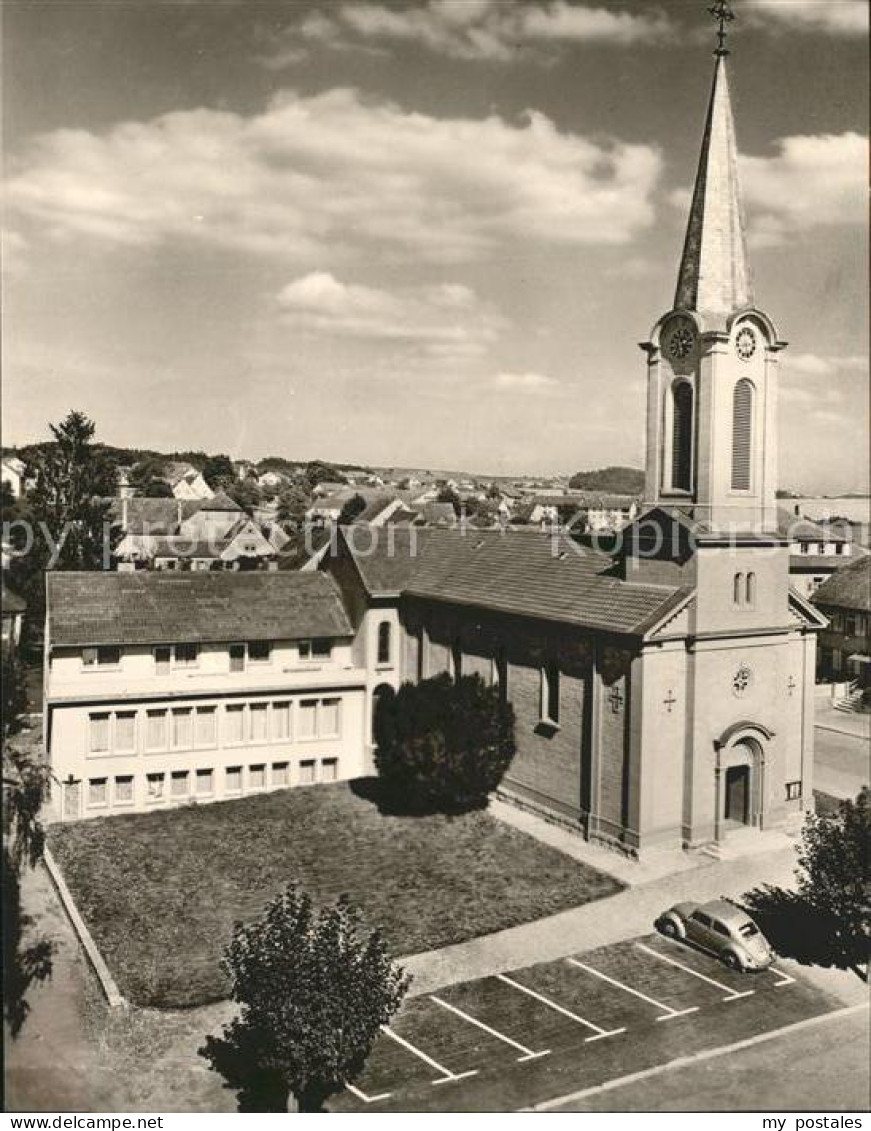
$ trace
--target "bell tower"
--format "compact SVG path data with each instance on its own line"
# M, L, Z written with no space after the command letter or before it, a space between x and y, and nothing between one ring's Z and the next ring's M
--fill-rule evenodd
M641 344L648 357L646 505L677 509L714 531L771 533L776 530L778 354L785 346L770 318L755 306L747 254L738 170L738 156L727 69L726 27L734 16L724 0L710 8L719 26L712 86L673 307L655 324L649 341Z

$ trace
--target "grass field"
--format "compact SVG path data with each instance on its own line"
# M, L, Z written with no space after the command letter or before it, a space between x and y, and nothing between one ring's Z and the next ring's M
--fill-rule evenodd
M347 891L371 925L381 927L396 955L429 950L549 915L615 893L620 884L480 812L456 816L387 816L352 786L341 784L273 793L185 809L89 820L50 828L49 843L80 909L125 997L138 1004L165 1007L192 1006L223 998L228 988L217 964L235 920L257 917L269 897L295 879L320 903Z

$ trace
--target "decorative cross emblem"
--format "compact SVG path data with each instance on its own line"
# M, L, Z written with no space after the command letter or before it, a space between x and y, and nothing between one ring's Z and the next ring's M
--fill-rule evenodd
M726 0L719 0L707 10L719 26L717 32L718 42L717 55L728 55L728 50L725 45L728 33L727 25L735 19L735 15Z
M677 701L672 689L669 689L667 697L663 701L663 702L667 709L668 713L671 713L674 705Z
M609 694L609 699L613 713L619 713L624 701L620 687L615 684L612 688Z
M789 696L792 696L795 689L797 685L793 675L790 675L787 683L788 691Z

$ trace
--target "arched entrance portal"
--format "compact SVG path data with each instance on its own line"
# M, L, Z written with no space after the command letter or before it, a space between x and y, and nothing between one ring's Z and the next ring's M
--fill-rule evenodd
M715 744L715 837L718 842L730 832L745 827L763 828L765 817L765 759L767 745L774 736L772 732L759 724L743 723L730 728Z

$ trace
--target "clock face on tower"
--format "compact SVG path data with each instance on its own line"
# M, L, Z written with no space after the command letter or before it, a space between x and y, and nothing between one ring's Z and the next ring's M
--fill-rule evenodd
M673 359L680 360L685 359L693 349L694 341L694 333L687 323L680 322L674 325L667 334L666 345L668 353Z
M755 352L756 348L756 336L750 328L746 326L739 331L736 340L736 348L739 358L748 362Z

